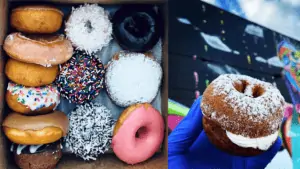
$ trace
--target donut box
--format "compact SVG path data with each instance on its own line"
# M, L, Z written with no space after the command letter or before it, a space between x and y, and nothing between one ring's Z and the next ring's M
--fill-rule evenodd
M167 7L167 0L51 0L37 1L15 0L1 0L0 5L0 68L1 72L0 81L1 116L2 132L0 136L0 168L15 169L19 168L80 169L90 169L157 168L162 169L167 168L167 139L168 133L167 118L168 88ZM156 143L149 146L142 141L149 136L156 139ZM143 17L147 17L155 26L148 28ZM31 137L16 137L15 133L30 133ZM142 23L125 22L126 16L135 21L140 19ZM135 35L133 42L128 40L128 36ZM47 138L36 133L47 133ZM31 19L35 16L41 16L38 20ZM87 20L83 23L79 22L83 18ZM124 38L124 29L128 35ZM46 11L42 16L40 11ZM143 43L139 38L145 38ZM140 14L146 12L147 16Z

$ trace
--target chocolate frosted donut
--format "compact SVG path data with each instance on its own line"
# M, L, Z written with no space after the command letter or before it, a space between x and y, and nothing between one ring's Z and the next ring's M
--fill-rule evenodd
M17 145L13 144L11 147L11 150L14 154L14 158L18 166L23 169L54 169L61 158L62 156L62 146L60 141L58 141L50 144L40 145Z
M153 48L156 43L158 42L161 35L162 30L159 16L155 10L153 6L145 5L125 5L118 10L114 15L112 19L113 25L113 32L116 39L119 43L121 47L127 50L138 52L144 52L149 50Z
M241 75L226 74L220 76L211 83L204 92L201 107L203 114L203 127L210 141L218 147L230 153L235 155L250 156L259 154L269 149L277 139L278 135L278 131L283 118L284 104L284 99L277 88L276 88L269 83L258 80L247 76Z

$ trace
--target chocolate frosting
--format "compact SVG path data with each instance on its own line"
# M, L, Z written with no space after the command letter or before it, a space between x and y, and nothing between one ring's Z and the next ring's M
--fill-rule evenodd
M9 114L5 119L2 125L3 127L7 127L16 129L21 130L41 130L47 127L55 127L59 128L63 131L64 137L67 134L69 126L69 122L68 118L63 112L57 111L53 111L52 113L44 115L34 116L27 116L19 114L14 112Z

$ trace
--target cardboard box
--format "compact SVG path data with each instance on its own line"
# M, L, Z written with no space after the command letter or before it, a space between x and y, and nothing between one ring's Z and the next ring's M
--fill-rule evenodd
M161 95L162 99L161 107L162 113L165 123L165 137L164 142L162 146L162 150L160 151L151 158L145 162L140 164L134 165L128 165L119 160L115 155L111 154L106 154L99 157L97 161L84 162L81 158L71 155L64 155L57 167L59 169L129 169L167 169L167 138L168 134L167 129L167 117L168 95L168 49L167 44L168 36L167 29L168 31L167 12L167 0L49 0L37 1L35 2L41 3L65 4L79 4L88 3L109 4L133 4L137 3L158 4L158 5L162 11L164 20L164 35L162 39L163 45L163 58L162 63L164 74L161 90ZM1 123L4 118L8 114L7 108L4 97L3 97L6 91L7 84L7 80L4 73L4 67L7 55L5 53L2 48L4 39L9 31L9 9L12 4L22 2L23 4L27 0L0 0L0 59L1 57L0 66L0 114ZM0 169L16 169L15 163L13 159L12 154L9 150L9 142L1 129L0 142ZM29 1L32 2L36 1Z

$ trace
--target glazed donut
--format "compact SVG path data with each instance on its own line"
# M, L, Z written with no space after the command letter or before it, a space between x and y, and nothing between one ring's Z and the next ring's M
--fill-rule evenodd
M62 64L63 63L70 59L73 53L73 48L69 40L65 39L63 35L58 36L50 35L24 35L20 33L12 33L6 37L3 48L9 56L17 60L28 63L32 63L41 65L47 67L54 65Z
M56 82L61 95L73 103L82 104L95 98L99 94L101 89L103 89L104 82L104 76L105 70L103 65L101 61L96 59L94 55L89 55L85 52L76 50L72 58L67 62L60 66L60 73Z
M5 72L6 76L12 81L18 84L19 84L30 87L35 87L42 86L50 84L55 80L59 70L57 65L55 66L50 67L46 67L34 64L17 61L17 60L9 58L7 62L6 61Z
M77 106L75 110L71 112L70 118L70 128L68 134L65 138L66 147L73 153L78 156L85 160L96 160L99 155L103 154L109 150L111 145L113 129L115 122L112 117L111 111L104 106L97 103L93 104L94 103L88 103L86 104Z
M101 7L96 4L87 4L74 9L73 9L71 14L67 22L66 21L66 26L65 31L67 36L75 47L79 50L83 50L90 54L96 52L100 50L104 47L108 45L112 38L112 25L109 19L108 13Z
M284 99L277 88L272 85L272 84L255 79L248 76L242 75L225 74L220 76L211 83L204 92L202 100L201 107L203 114L203 127L207 135L211 142L221 149L229 153L242 156L250 156L259 154L269 149L277 139L278 135L278 131L283 118Z
M9 107L14 111L23 114L42 114L47 113L52 111L57 107L60 102L60 94L56 87L57 86L49 85L41 87L27 87L10 82L9 81L6 96L6 101Z
M63 14L59 9L53 7L47 6L40 6L34 5L36 6L24 6L16 8L12 10L11 17L10 19L12 27L13 27L19 31L27 33L53 33L59 30L62 24Z
M138 52L145 52L150 50L156 45L160 38L162 31L162 26L161 28L162 23L158 14L155 10L153 6L145 5L125 5L115 12L112 20L113 24L113 30L114 36L120 45L123 49Z
M55 111L49 114L36 116L28 116L22 115L18 113L10 113L4 120L3 124L2 124L4 132L10 141L17 144L32 145L48 144L57 141L63 137L67 135L69 123L67 116L63 112Z
M162 69L159 63L158 63L152 58L141 53L135 53L121 52L116 55L113 58L108 64L106 71L105 78L106 88L109 95L112 100L118 105L124 107L137 103L149 103L153 101L157 94L161 83L162 75ZM124 81L124 76L126 78Z
M164 122L162 117L158 110L157 110L147 103L142 104L136 104L129 107L123 111L117 122L115 126L114 131L112 142L112 147L114 152L118 158L125 162L129 164L136 164L144 161L148 159L155 154L155 152L159 149L164 137Z

